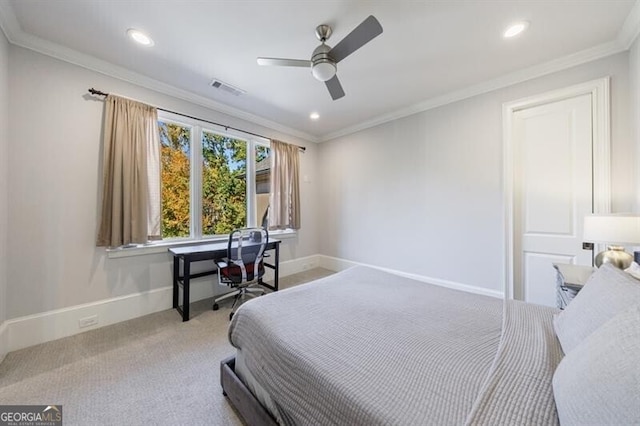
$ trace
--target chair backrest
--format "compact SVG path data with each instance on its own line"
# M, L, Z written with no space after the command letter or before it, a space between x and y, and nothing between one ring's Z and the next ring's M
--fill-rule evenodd
M230 233L229 238L227 256L229 263L229 269L225 275L235 283L242 283L252 281L262 277L265 271L263 261L264 254L268 241L268 231L263 228L243 228L237 229Z
M270 205L268 205L263 215L261 224L262 228L268 229L268 219L270 207Z

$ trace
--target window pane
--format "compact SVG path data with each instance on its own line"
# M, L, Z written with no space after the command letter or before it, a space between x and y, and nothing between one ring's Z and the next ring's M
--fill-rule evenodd
M246 227L246 142L203 130L202 143L202 178L203 182L202 201L202 223L203 235L227 234L237 228Z
M256 164L255 168L256 172L256 186L255 184L256 192L256 217L258 222L257 225L260 226L264 225L263 220L269 204L270 180L271 175L270 170L271 164L270 151L269 147L259 145L255 145L255 158Z
M191 128L159 121L162 169L161 173L162 185L162 238L190 237L190 150Z

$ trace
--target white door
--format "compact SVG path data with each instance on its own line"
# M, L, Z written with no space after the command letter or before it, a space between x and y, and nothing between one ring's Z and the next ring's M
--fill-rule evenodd
M593 153L592 94L586 94L566 99L515 111L513 117L514 192L513 196L514 246L514 298L533 303L556 307L555 272L551 263L565 263L591 265L592 252L582 249L583 217L593 211Z

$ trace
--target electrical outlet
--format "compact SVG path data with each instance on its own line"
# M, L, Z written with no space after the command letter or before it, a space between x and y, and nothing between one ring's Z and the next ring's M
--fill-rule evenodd
M84 328L96 325L98 324L98 315L93 315L91 316L79 319L78 324L79 324L79 328Z

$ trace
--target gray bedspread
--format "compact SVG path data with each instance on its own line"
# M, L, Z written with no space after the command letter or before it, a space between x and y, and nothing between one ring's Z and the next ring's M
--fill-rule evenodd
M551 384L552 374L562 355L551 324L553 309L472 294L427 284L365 267L355 267L320 280L253 300L243 305L234 316L229 332L230 342L242 352L244 364L260 387L268 393L273 414L283 425L335 425L558 424Z

